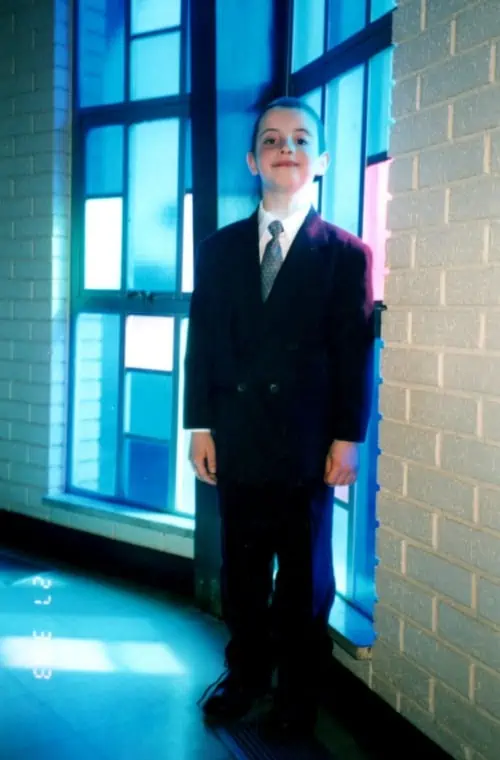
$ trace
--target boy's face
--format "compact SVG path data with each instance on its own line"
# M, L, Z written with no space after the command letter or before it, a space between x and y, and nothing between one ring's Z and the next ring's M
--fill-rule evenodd
M272 109L265 114L260 123L256 141L255 153L248 153L247 161L252 174L260 175L264 190L290 194L298 191L312 182L316 176L322 176L328 167L329 158L327 153L319 154L318 129L314 119L301 109L281 108L277 107Z

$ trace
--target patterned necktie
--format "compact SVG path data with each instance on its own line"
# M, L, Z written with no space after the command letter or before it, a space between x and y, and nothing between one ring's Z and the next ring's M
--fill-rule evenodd
M279 235L285 230L280 220L275 220L269 224L268 229L272 237L266 246L261 265L261 288L263 301L266 301L273 286L276 277L283 262L283 256L279 240Z

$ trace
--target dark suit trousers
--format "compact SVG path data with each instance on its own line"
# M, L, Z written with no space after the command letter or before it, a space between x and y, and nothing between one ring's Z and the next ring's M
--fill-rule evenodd
M278 670L278 697L299 707L314 699L317 689L316 682L331 659L332 646L328 631L328 619L335 593L332 557L332 527L333 491L322 483L304 487L270 486L245 486L224 482L219 484L219 499L222 529L222 590L223 614L230 633L230 640L226 650L226 660L229 668L251 684L268 683L276 665ZM273 591L274 555L278 558L279 569Z

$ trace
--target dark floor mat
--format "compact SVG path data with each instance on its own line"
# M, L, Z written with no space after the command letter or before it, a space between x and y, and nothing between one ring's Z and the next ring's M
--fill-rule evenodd
M264 739L260 732L258 722L254 721L228 727L218 727L213 730L225 747L239 760L336 760L335 756L330 753L324 746L314 739L309 742L299 743L287 746Z

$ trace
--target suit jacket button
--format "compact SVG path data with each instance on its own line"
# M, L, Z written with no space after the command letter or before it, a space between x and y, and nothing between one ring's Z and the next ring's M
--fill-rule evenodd
M240 393L242 393L246 391L247 389L247 387L245 383L239 383L237 386L237 391Z
M275 383L271 383L273 384L270 384L269 389L271 393L275 394L279 392L279 385Z

